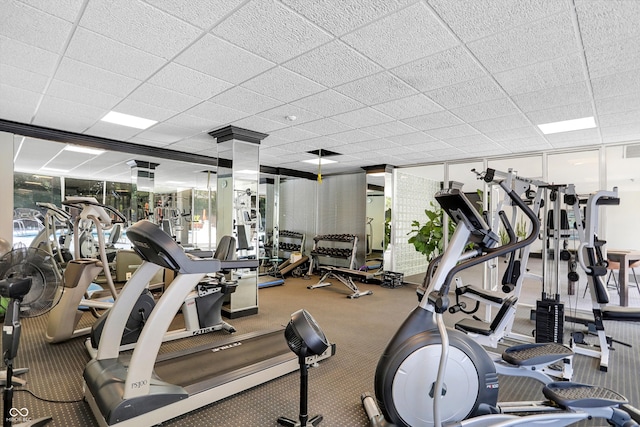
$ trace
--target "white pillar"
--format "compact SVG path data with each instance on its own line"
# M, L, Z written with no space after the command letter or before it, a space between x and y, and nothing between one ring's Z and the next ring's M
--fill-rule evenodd
M13 167L14 149L14 134L5 132L0 132L0 181L3 183L0 187L0 238L4 239L13 245L13 231L14 187Z

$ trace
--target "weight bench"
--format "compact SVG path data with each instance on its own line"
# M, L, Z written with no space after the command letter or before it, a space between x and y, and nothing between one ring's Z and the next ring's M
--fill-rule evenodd
M331 278L335 278L352 291L352 294L346 296L351 299L373 294L372 290L364 291L360 291L352 278L353 277L365 278L366 281L369 278L373 278L373 274L366 272L344 268L328 266L321 266L320 271L324 273L316 285L308 286L308 289L314 289L328 286L332 283L325 281Z

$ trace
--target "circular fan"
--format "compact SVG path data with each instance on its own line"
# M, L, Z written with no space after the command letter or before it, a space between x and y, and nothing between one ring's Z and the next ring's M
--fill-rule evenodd
M56 292L62 283L61 273L55 260L45 251L29 247L23 247L11 251L0 257L0 280L15 277L32 277L31 289L24 297L20 305L20 317L36 317L49 311L61 296L61 292Z

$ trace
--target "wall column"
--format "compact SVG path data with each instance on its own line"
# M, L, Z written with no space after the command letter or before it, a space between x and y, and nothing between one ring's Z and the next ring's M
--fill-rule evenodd
M259 159L259 150L260 142L269 135L233 126L228 126L208 133L216 139L218 152L217 187L216 238L218 242L224 235L235 235L237 243L238 256L260 257L260 251L258 234L260 224L258 187L260 166ZM223 307L223 314L230 318L234 318L258 313L258 271L242 272L236 291L230 295L230 302Z
M0 179L4 184L0 186L0 219L0 237L13 245L13 225L14 193L13 161L14 155L14 134L5 132L0 132Z

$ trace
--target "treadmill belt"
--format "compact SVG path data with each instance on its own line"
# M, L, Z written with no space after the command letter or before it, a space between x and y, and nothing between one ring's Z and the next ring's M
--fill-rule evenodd
M187 388L190 385L218 378L224 381L225 375L282 355L290 355L290 358L296 358L289 348L285 339L283 331L277 331L240 341L235 341L230 344L210 348L179 357L157 362L155 366L155 373L161 380Z

